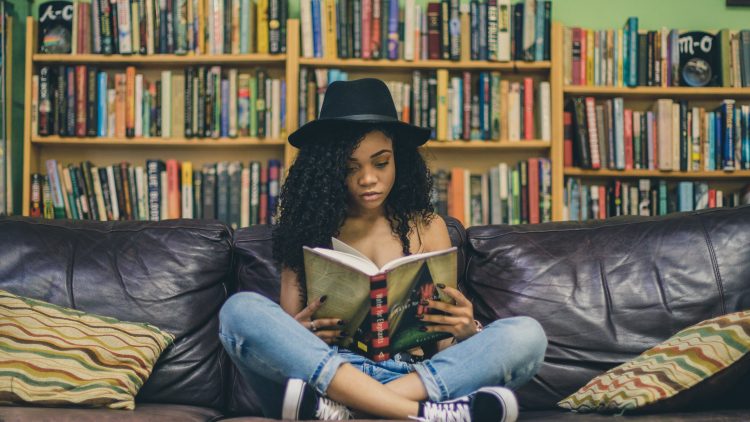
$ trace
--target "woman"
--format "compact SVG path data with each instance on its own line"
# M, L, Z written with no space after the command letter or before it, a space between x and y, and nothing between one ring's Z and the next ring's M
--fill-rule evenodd
M359 414L395 419L417 418L426 421L514 421L519 409L512 391L532 378L542 362L547 340L538 322L524 316L495 321L483 329L474 319L472 305L457 289L446 287L443 291L455 300L455 305L431 300L428 306L443 313L424 316L424 321L436 323L423 329L450 333L451 338L442 341L431 350L415 350L378 363L332 344L351 333L342 333L339 319L310 319L327 297L306 303L302 245L330 247L333 236L364 253L378 266L403 255L447 249L452 246L444 220L434 213L430 202L431 176L417 148L429 138L430 130L399 122L388 87L378 79L362 79L348 82L334 81L327 89L319 117L289 136L290 143L300 149L281 192L277 227L273 228L274 255L281 265L281 306L255 293L237 293L222 307L220 339L237 366L261 397L266 416L288 419L346 419L350 408Z

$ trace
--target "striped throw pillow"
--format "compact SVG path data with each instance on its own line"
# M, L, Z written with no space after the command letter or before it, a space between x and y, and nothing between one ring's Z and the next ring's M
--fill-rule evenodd
M750 362L750 311L742 311L706 320L681 331L662 343L646 351L636 358L617 367L593 379L581 389L558 403L560 407L581 412L671 411L688 407L707 401L709 395L715 396L732 387L736 381L747 373Z
M174 336L148 324L124 322L112 318L94 315L32 299L20 297L0 289L0 404L27 404L47 406L71 405L131 410L135 408L134 397L149 376L162 351L174 341Z

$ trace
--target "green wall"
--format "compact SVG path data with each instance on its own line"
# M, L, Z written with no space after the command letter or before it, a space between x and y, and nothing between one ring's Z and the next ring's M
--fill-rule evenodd
M553 0L553 19L567 25L599 29L618 27L622 26L628 16L638 16L640 29L656 29L664 26L669 28L709 30L723 28L741 29L750 28L750 7L725 7L726 0ZM13 142L15 213L21 213L21 177L23 138L22 130L23 118L24 57L25 27L24 16L31 14L35 15L41 0L9 0L14 8L14 51L13 79L14 83L13 96ZM299 17L299 0L289 0L291 18ZM425 4L428 0L416 0ZM465 4L469 0L460 0Z

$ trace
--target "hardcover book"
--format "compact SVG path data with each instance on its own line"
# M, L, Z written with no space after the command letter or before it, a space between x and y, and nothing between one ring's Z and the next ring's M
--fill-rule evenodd
M328 318L339 318L345 321L341 331L349 334L337 344L364 353L375 361L386 360L393 354L449 337L449 333L437 332L422 332L419 327L430 324L418 319L429 310L421 303L424 299L439 300L452 304L452 299L444 293L439 284L456 288L457 282L457 249L453 247L449 249L405 256L388 262L380 268L360 252L337 239L332 238L333 249L303 247L308 304L327 294L327 299L314 315L313 319Z

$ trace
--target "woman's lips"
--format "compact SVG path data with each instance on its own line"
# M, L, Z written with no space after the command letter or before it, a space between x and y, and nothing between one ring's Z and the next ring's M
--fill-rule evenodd
M382 194L378 193L366 193L361 195L364 201L372 201L377 200L380 196Z

